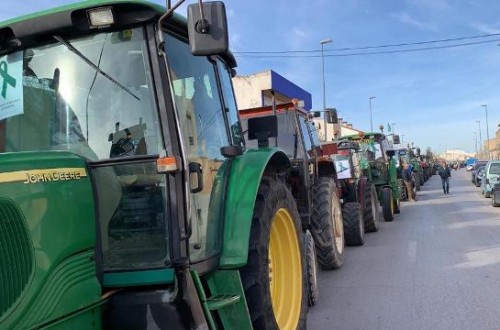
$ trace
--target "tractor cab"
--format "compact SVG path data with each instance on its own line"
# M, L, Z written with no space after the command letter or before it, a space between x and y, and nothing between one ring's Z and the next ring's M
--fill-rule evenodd
M47 327L54 321L64 328L74 328L78 322L86 328L102 322L103 328L142 328L148 324L160 327L200 327L206 320L192 279L217 269L221 254L222 221L230 158L241 155L243 143L231 78L236 62L228 49L225 10L221 1L190 6L188 20L157 5L143 1L121 1L103 0L78 3L0 23L0 67L3 84L0 106L0 203L19 235L6 234L6 219L0 219L0 242L7 244L7 264L19 265L0 280L0 302L0 328L29 328ZM176 317L169 319L162 315L170 313ZM86 315L78 321L73 315Z

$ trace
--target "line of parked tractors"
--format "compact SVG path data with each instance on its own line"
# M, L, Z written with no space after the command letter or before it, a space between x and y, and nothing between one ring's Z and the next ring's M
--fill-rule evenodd
M343 266L345 246L363 245L366 232L377 232L381 219L392 222L406 196L401 177L401 160L413 164L414 190L419 190L431 173L418 148L394 148L398 138L374 132L321 143L310 114L293 104L238 111L231 78L236 74L236 60L229 50L226 8L221 1L201 2L187 6L187 19L175 12L184 0L162 7L147 1L117 0L84 1L0 22L0 73L4 79L4 104L13 105L0 121L0 329L305 329L308 306L318 301L317 265L330 270ZM324 112L330 122L336 122L336 112ZM63 90L72 91L69 99Z
M500 160L492 160L488 161L484 160L478 160L469 168L466 169L471 171L471 181L476 187L480 187L482 195L486 198L491 198L491 202L493 207L500 207Z
M305 245L307 254L308 301L310 306L314 305L318 298L318 289L316 280L317 264L323 269L339 269L344 261L344 246L363 246L366 233L379 231L381 216L385 222L394 221L394 215L400 213L400 201L407 201L407 193L402 177L402 163L411 164L414 196L434 173L434 164L420 153L420 148L395 148L393 144L399 144L399 136L392 134L392 142L388 136L380 132L375 132L341 137L333 141L320 142L317 129L312 119L317 113L311 114L292 103L275 106L240 110L243 131L247 133L247 148L277 147L285 151L292 165L285 179L296 201L305 234ZM338 117L334 109L325 114L329 123L336 123Z

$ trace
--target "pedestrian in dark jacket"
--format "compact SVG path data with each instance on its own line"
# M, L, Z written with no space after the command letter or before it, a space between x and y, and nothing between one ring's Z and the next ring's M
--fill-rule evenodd
M439 167L438 172L439 176L441 177L442 183L443 192L446 194L449 194L449 179L451 176L451 172L449 167L445 161L443 161L441 167Z

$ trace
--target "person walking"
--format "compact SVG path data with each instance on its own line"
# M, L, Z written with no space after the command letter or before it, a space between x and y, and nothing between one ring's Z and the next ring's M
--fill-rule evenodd
M442 186L444 194L449 194L449 179L451 176L451 172L449 167L445 161L444 162L443 160L441 168L439 166L438 173L441 178L442 182Z
M412 171L410 164L404 162L403 166L402 177L407 191L407 195L408 201L413 202L417 201L416 200L414 195L413 192Z

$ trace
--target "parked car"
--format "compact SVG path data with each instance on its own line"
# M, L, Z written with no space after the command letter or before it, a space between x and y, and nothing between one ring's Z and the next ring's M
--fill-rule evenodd
M484 174L481 182L481 186L482 192L486 198L491 197L492 187L497 181L500 176L500 160L492 160L487 162L485 166Z
M499 178L498 176L497 181L493 186L491 195L492 199L492 206L495 207L499 207L500 205L500 176Z
M481 185L481 181L484 174L485 168L485 166L480 166L477 171L477 172L475 176L475 182L474 182L476 187L480 187Z
M476 161L476 162L471 170L471 182L474 183L475 183L475 178L477 171L477 169L481 166L482 166L486 165L487 161Z

